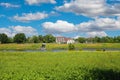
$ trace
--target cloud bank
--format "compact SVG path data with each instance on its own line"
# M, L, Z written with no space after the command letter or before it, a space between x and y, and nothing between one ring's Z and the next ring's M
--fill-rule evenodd
M78 15L89 16L93 17L100 16L116 16L120 15L120 5L118 4L111 5L106 3L106 0L71 0L71 2L68 2L64 3L64 5L56 7L55 9L59 11L67 12L71 12L77 14Z
M23 13L22 16L18 16L18 15L13 16L13 19L18 21L25 22L36 20L46 19L44 18L48 17L48 14L41 12L37 12L35 13Z
M90 20L92 21L85 22L78 24L74 25L76 24L70 23L66 21L59 20L54 23L52 22L46 22L42 24L42 25L44 29L47 33L55 34L64 33L76 32L80 33L84 33L90 37L99 36L107 36L107 33L106 35L105 31L109 31L120 30L120 19L118 18L116 19L112 18L114 19L110 18L97 18L94 20Z
M57 2L54 0L25 0L27 4L32 5L38 4L47 3L55 4Z
M10 37L12 37L16 34L19 33L23 33L27 36L38 35L38 34L37 30L30 26L23 26L17 25L19 26L11 26L8 28L0 28L0 33L4 33Z

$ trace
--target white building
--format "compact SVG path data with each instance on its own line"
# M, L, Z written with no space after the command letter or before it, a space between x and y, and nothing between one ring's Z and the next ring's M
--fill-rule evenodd
M76 42L72 39L71 39L67 41L67 44L72 44Z
M60 37L56 37L56 43L62 44L61 43L67 44L66 43L68 44L73 43L75 43L75 42L72 38Z

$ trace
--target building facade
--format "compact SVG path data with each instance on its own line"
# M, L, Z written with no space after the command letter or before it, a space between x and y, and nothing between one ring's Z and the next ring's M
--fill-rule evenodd
M66 44L75 43L75 42L72 38L60 37L56 37L56 43L61 44Z

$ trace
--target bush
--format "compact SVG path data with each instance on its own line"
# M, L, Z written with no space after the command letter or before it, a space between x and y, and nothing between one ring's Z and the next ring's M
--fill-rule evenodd
M69 44L68 47L69 50L75 50L75 46L73 44Z
M96 49L96 51L102 51L102 49Z
M81 49L80 47L79 51L83 51L82 47Z

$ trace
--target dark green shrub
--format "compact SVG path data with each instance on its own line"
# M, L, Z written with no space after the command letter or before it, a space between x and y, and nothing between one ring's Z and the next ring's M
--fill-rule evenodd
M96 49L96 51L102 51L102 49Z
M75 50L75 46L72 44L68 44L68 49L71 50Z

